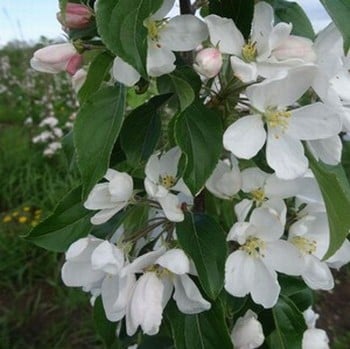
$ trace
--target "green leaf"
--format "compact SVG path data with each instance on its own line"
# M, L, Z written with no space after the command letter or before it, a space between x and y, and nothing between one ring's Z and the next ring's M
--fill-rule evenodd
M222 125L219 116L213 111L205 107L200 101L196 101L184 111L177 115L177 119L175 125L175 140L178 145L186 156L186 163L185 172L183 177L185 182L194 195L199 192L213 171L218 161L222 151Z
M159 109L169 98L171 95L167 94L154 97L148 102L132 111L125 121L120 135L121 147L125 154L130 165L137 167L139 166L141 162L147 161L154 151L159 139L161 132L161 119Z
M106 349L119 347L121 347L115 344L119 342L116 336L116 324L110 321L106 318L101 297L98 297L95 302L93 310L93 315L95 327L98 334L102 340Z
M212 307L210 310L194 315L186 315L179 312L174 304L171 304L167 309L167 314L171 327L176 349L231 349L233 347L225 320L223 308L220 302L212 303Z
M147 41L148 31L143 22L159 9L163 2L162 0L119 0L113 8L109 23L108 34L104 35L105 24L100 32L104 42L110 50L120 57L126 62L133 66L146 80L147 78L146 66L147 46ZM108 21L108 19L101 19L101 21ZM112 5L107 8L111 9ZM99 2L98 7L101 6Z
M52 214L45 220L31 230L25 238L39 246L51 251L62 252L66 251L71 244L80 238L87 236L93 227L90 222L90 218L93 214L93 212L85 209L81 201L81 187L78 187L66 195L59 203Z
M302 8L298 3L284 0L265 0L272 5L275 11L275 18L277 23L280 22L292 23L293 27L292 34L309 38L312 40L314 39L315 35L311 22Z
M274 320L276 329L269 338L268 342L271 349L279 348L280 349L300 349L302 344L302 339L304 331L307 329L303 315L296 306L291 300L284 296L280 296L277 304L272 310Z
M247 40L250 34L251 28L251 23L253 18L254 8L254 0L210 0L209 5L209 12L223 17L232 18L238 28L242 33Z
M323 5L339 30L342 34L344 41L344 50L347 54L350 46L350 23L349 19L350 15L350 0L320 0Z
M93 187L105 174L109 166L110 156L122 125L124 115L126 94L125 88L120 85L113 87L104 87L90 96L79 112L74 127L74 139L77 155L78 166L81 172L83 187L83 197L87 196Z
M180 110L183 111L192 104L195 98L201 87L201 82L199 76L193 70L188 67L181 67L170 74L164 75L157 79L158 90L163 92L161 93L166 93L173 92L177 97L180 106Z
M177 224L176 229L179 243L183 249L194 261L199 277L200 282L205 292L211 299L215 299L219 294L223 287L224 281L224 269L227 253L227 247L225 237L225 233L219 225L210 217L204 214L198 214L186 213L184 221Z
M112 64L113 58L108 52L103 52L98 55L95 58L92 62L89 68L86 80L85 82L79 91L78 96L81 103L83 103L94 93L98 90L105 79L108 75Z
M326 207L328 217L330 232L330 245L324 259L331 257L341 246L348 235L350 230L350 187L344 170L341 165L333 166L327 165L321 162L317 162L311 155L309 157L310 166L320 187Z

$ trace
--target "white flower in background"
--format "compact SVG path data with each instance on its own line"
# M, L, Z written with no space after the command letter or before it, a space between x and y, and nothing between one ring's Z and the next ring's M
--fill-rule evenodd
M231 334L231 338L236 349L254 349L260 347L263 343L265 339L262 326L258 319L257 314L252 311L253 310L248 310L243 317L238 318L234 326Z
M198 73L207 78L212 78L216 76L220 71L223 64L222 54L218 49L214 48L206 48L201 50L197 53L193 67Z
M164 153L159 156L155 154L150 157L146 165L145 170L146 177L144 183L146 191L150 198L157 201L161 206L166 217L170 220L176 222L182 221L184 217L183 211L181 209L181 202L178 196L173 193L183 193L185 197L192 198L192 195L182 178L178 178L177 174L178 170L178 164L181 156L181 152L179 148L175 147Z
M173 7L175 0L165 0L159 10L143 22L148 31L147 71L149 76L156 77L172 72L175 68L175 64L176 57L173 52L191 51L197 47L203 41L208 37L208 29L204 22L192 15L182 15L169 19L165 17ZM118 58L114 61L113 71L113 75L116 80L130 86L137 82L140 76L133 67Z
M214 171L207 181L205 185L208 190L214 195L219 198L231 200L236 193L241 189L241 177L240 170L238 165L238 161L232 157L231 161L227 159L225 160L219 160Z
M164 247L157 250L153 251L136 258L133 262L124 268L122 275L138 273L144 273L137 281L127 308L126 319L127 332L129 336L134 335L139 325L145 334L152 335L158 333L162 318L162 313L174 290L173 298L181 312L188 314L196 314L209 309L211 305L201 295L196 285L187 274L191 272L191 268L190 261L183 251L179 249L173 249L166 251Z
M329 339L326 332L324 330L320 329L312 328L314 329L309 329L304 332L302 342L302 349L329 349Z
M261 83L250 86L246 89L246 94L255 113L241 118L235 122L225 131L223 139L224 147L229 150L238 158L250 159L256 155L266 142L266 156L268 165L275 170L277 177L284 179L293 179L304 175L308 168L308 161L304 153L303 140L316 140L328 138L337 135L341 129L341 120L333 110L322 103L316 103L295 109L289 111L288 106L293 105L307 90L311 84L315 71L312 65L290 69L287 74L272 80L267 80ZM267 125L267 132L264 130Z
M230 254L226 262L225 269L225 288L227 292L236 297L243 297L250 293L254 302L262 305L266 308L271 308L276 304L280 291L280 287L278 283L276 271L291 275L300 275L302 271L302 259L294 246L285 240L280 240L284 231L284 226L278 216L269 207L263 207L253 210L249 222L241 222L235 223L228 234L227 239L236 241L242 246L237 250Z
M57 118L53 116L50 116L45 118L40 122L39 127L50 126L48 127L53 128L58 125L58 121L59 122Z
M297 247L303 259L304 266L301 270L301 275L306 284L312 289L331 290L334 286L334 280L327 263L322 261L322 259L327 251L329 244L329 236L328 219L326 213L313 213L305 216L296 222L290 227L288 240Z
M59 142L52 142L48 144L48 145L45 149L43 153L44 156L48 156L49 157L54 155L58 150L62 149L62 144Z
M344 265L349 263L350 261L350 241L346 238L342 245L335 254L326 260L327 264L332 268L338 269L338 270Z
M281 22L274 26L274 19L273 8L265 2L258 2L255 7L250 38L247 42L232 20L227 18L222 18L216 15L209 15L205 19L209 29L209 34L212 45L219 48L222 53L232 55L231 60L231 65L236 77L247 83L255 81L259 75L266 77L271 77L293 66L304 64L315 59L312 48L312 41L305 38L290 36L293 25Z
M91 223L97 225L105 223L107 221L118 212L128 205L133 193L133 180L131 176L124 172L120 172L112 169L109 169L104 177L108 182L98 184L93 188L84 204L84 207L90 210L100 210L91 219Z
M308 328L314 328L316 327L316 323L319 318L319 314L314 312L312 308L313 307L309 307L308 309L303 312L303 317L304 315L305 322Z

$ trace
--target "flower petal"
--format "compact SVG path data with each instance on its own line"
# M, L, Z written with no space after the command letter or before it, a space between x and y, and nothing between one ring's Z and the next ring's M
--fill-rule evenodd
M162 75L167 74L173 71L176 67L174 63L176 58L173 52L169 49L165 47L159 47L157 43L153 42L152 40L148 40L147 63L147 70L148 74L152 77L158 77Z
M188 275L184 274L177 277L174 280L175 291L173 297L179 309L182 313L189 314L196 314L210 309L211 304L203 298L195 283L191 279Z
M258 76L258 72L256 64L254 62L248 63L245 62L239 58L235 56L231 56L230 59L231 66L235 76L240 80L245 83L249 83L254 82L256 81Z
M258 152L263 146L265 142L266 138L266 133L264 129L264 126L261 115L250 115L242 118L238 120L228 127L224 134L223 139L224 147L235 155L239 158L249 159L255 156Z
M208 25L210 40L214 47L218 47L222 53L237 55L241 55L241 51L244 44L244 40L243 36L234 23L232 19L227 18L223 18L216 15L210 15L205 17L205 21Z
M109 274L115 275L120 271L124 264L124 253L118 248L112 244L108 241L104 241L94 250L91 256L91 262L93 270L101 270Z
M164 197L160 198L159 197L158 201L162 208L167 219L168 219L173 222L180 222L184 220L184 214L180 206L180 202L177 196L173 194L169 193Z
M277 138L272 132L268 132L266 152L267 161L270 167L275 170L276 176L282 179L294 179L303 175L308 170L308 161L304 154L304 149L301 141L293 138L286 134L282 134Z
M121 202L119 203L114 203L114 207L110 209L103 209L95 214L90 220L93 225L98 225L102 224L106 222L127 205L127 202Z
M109 183L102 183L95 185L92 190L89 194L87 199L84 203L84 207L90 210L96 210L113 208L115 207L115 203L111 201L111 194L109 190Z
M309 141L307 143L309 149L313 155L317 160L321 159L320 160L325 163L334 166L340 163L342 154L342 141L338 135L325 139Z
M348 239L346 239L342 245L337 251L336 253L326 260L327 264L332 268L340 269L342 266L350 262L350 243Z
M257 167L253 167L245 169L242 172L242 190L246 193L250 193L259 189L263 189L265 185L266 180L269 178L269 174L263 171Z
M171 249L166 252L161 256L157 259L155 263L160 265L175 274L180 275L184 274L189 273L190 269L190 263L189 259L182 249Z
M208 35L208 31L207 27L203 21L196 17L188 14L174 17L160 30L159 37L160 35L159 44L162 46L173 51L189 51L194 49L205 40L207 39Z
M133 67L124 61L119 57L115 57L113 64L112 72L114 79L120 82L129 87L130 87L136 84L139 80L141 76L140 75Z

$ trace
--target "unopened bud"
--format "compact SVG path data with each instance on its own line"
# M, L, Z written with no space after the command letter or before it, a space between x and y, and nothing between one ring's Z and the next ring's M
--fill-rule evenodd
M79 69L72 77L72 85L75 92L79 92L80 89L86 81L87 73L84 69Z
M207 48L200 51L197 55L195 61L193 65L194 69L200 74L208 78L213 78L219 73L223 63L222 61L222 57L221 53L218 49L214 48Z
M62 71L66 71L73 75L80 68L82 64L82 57L77 51L73 45L69 43L64 43L62 44L57 44L48 46L38 50L34 53L33 57L30 62L32 68L36 70L41 72L52 73L58 73Z
M313 42L306 38L298 36L291 35L279 46L273 50L272 54L276 59L280 61L290 59L300 59L306 62L312 62L316 60L316 55L313 49Z
M65 11L57 13L57 18L60 23L65 27L71 29L81 29L86 27L91 23L92 12L90 8L84 5L75 3L70 3L68 2L66 6Z

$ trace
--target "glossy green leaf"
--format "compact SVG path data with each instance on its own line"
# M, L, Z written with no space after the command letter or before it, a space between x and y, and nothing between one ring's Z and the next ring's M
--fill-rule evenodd
M344 170L341 165L335 166L330 166L321 162L317 162L312 156L309 156L310 166L320 187L326 207L328 217L330 232L330 245L324 259L331 257L341 246L348 235L350 231L350 187Z
M209 12L212 14L216 14L223 17L232 18L239 29L247 40L249 36L251 29L251 24L253 16L254 8L254 0L210 0L209 5Z
M92 228L90 221L90 217L93 215L93 211L86 210L83 206L81 199L81 186L66 195L59 203L52 214L42 222L31 230L25 238L39 246L51 251L62 252L66 251L71 244L78 239L88 235Z
M110 17L108 34L102 37L108 48L112 50L116 55L120 56L123 60L131 65L145 78L147 78L146 66L147 46L147 41L148 31L144 24L145 20L158 10L163 2L162 0L119 0L113 8ZM100 30L100 33L104 33L104 30ZM108 21L108 19L104 19L104 21Z
M193 70L188 67L184 66L179 68L171 74L164 75L157 79L158 90L163 92L161 93L166 93L173 92L176 96L178 100L181 112L193 103L201 87L201 82L199 76Z
M302 8L298 3L284 0L267 0L273 7L275 11L275 16L276 22L281 22L292 23L293 27L292 34L309 38L313 40L315 35L311 22Z
M141 162L146 162L154 150L159 140L161 132L161 118L159 108L168 100L171 95L166 95L156 96L146 103L132 111L125 121L120 135L121 147L125 154L130 165L135 167L139 166Z
M171 325L172 332L174 339L176 349L232 349L233 347L225 320L223 308L220 302L212 303L212 307L210 310L194 315L186 315L179 312L174 304L171 304L171 307L167 307L167 316Z
M118 339L116 335L116 324L110 321L106 318L101 297L98 297L95 302L93 310L93 315L95 327L98 334L102 340L106 349L115 348L121 348L121 346L118 346Z
M89 68L86 80L80 90L79 89L78 97L81 103L83 103L94 93L99 89L101 85L108 75L112 64L113 58L110 53L104 52L98 54L92 62Z
M224 283L224 269L227 253L227 247L225 237L225 233L219 225L210 217L204 214L198 214L186 213L184 221L177 224L176 229L179 243L183 249L193 260L197 269L201 285L206 293L211 299L215 299L219 294L223 287Z
M320 0L323 5L334 22L339 30L342 34L344 41L344 52L348 52L350 45L350 23L349 19L350 15L350 0Z
M298 309L294 303L288 298L284 296L280 296L277 304L272 309L273 317L275 324L276 329L268 339L269 348L274 349L276 348L281 349L299 349L301 348L303 333L307 329L303 315Z
M214 111L207 108L198 100L177 116L175 127L175 140L178 145L186 156L186 165L183 177L185 182L193 194L197 194L202 188L214 169L218 161L222 151L222 127L220 118Z
M119 85L112 87L104 87L92 95L81 108L78 114L74 127L74 139L77 155L78 166L80 170L83 184L83 197L87 196L93 187L105 174L109 166L109 162L112 151L122 125L124 116L126 92L124 86Z

